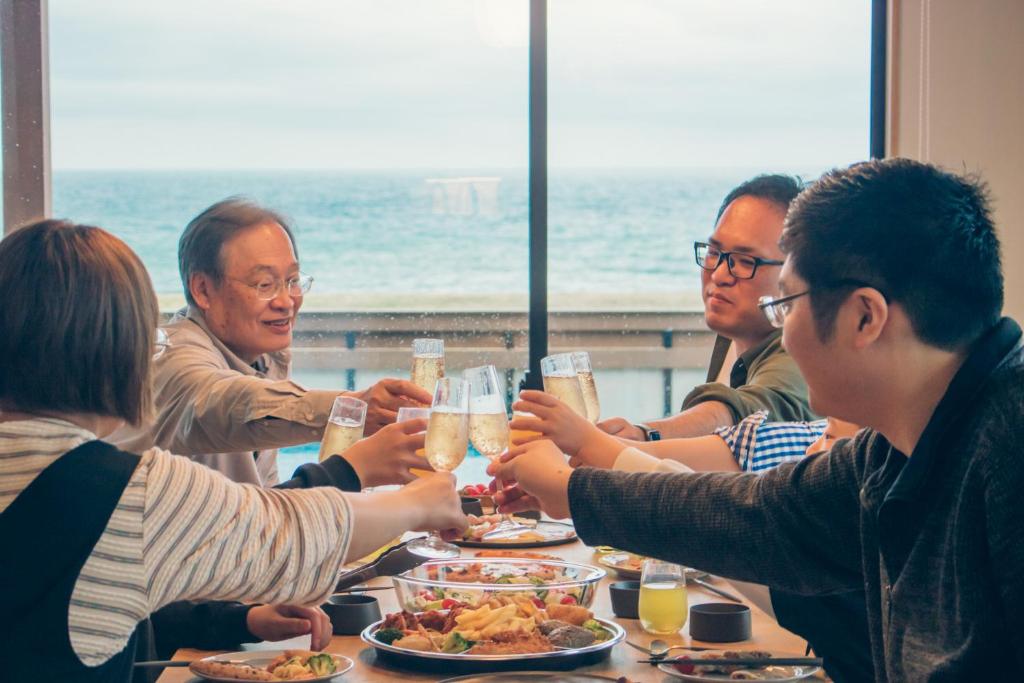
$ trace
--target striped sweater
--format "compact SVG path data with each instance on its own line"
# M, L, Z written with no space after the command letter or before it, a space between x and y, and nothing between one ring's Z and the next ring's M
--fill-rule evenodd
M95 667L122 650L138 623L150 613L174 601L188 599L244 600L272 603L320 604L334 587L337 567L344 561L351 532L351 517L344 493L328 488L282 491L235 483L199 464L156 448L146 451L77 580L69 609L68 626L71 645L82 663ZM46 467L77 446L96 439L93 433L62 420L41 418L0 423L0 515Z

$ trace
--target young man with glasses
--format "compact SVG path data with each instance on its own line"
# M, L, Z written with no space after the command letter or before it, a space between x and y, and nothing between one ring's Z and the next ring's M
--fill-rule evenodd
M305 293L310 289L312 278L300 272L295 240L285 217L249 201L231 197L208 208L190 222L179 239L179 268L188 305L165 326L167 344L157 361L154 382L156 420L143 428L119 430L111 439L124 449L143 449L157 446L192 458L239 482L270 486L278 484L277 448L320 440L336 395L350 394L367 401L366 434L372 436L348 450L343 458L329 458L323 465L305 465L287 485L333 485L356 491L362 486L403 483L413 479L409 467L424 467L415 449L422 446L422 436L413 433L418 423L381 428L394 422L399 406L431 402L431 395L407 380L386 379L359 393L308 389L290 380L292 330Z
M875 680L1009 680L1024 667L1024 633L1017 623L1024 607L1024 509L1019 502L1024 485L1024 353L1019 325L1002 315L1003 287L999 245L983 187L976 181L904 158L864 163L826 174L794 202L781 243L787 257L779 278L782 296L763 303L776 324L783 324L784 343L805 376L813 409L866 426L854 439L838 441L829 452L759 474L631 474L586 468L570 471L557 447L537 448L493 469L497 479L518 484L497 496L503 513L537 506L555 517L572 516L579 536L588 545L606 544L742 580L760 582L804 595L825 595L864 587ZM665 543L682 529L684 543Z
M806 386L796 366L781 347L779 330L774 330L758 307L759 298L778 294L777 279L783 256L777 245L789 205L802 189L799 179L783 175L759 175L730 191L720 206L714 231L707 242L695 242L694 255L701 272L701 288L707 326L719 335L706 384L699 385L685 397L680 414L635 425L619 417L598 423L609 434L636 441L651 441L667 438L704 436L734 425L757 411L767 411L769 421L804 421L817 419L807 405ZM730 371L728 385L717 382L721 364L730 341L738 357Z

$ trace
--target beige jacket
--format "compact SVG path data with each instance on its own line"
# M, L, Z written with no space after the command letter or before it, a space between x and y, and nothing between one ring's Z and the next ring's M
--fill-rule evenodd
M141 428L122 428L106 439L126 451L140 453L154 446L186 456L222 473L237 482L271 486L278 483L277 448L320 440L337 392L307 389L290 379L290 354L287 350L263 355L251 366L238 357L210 332L199 313L191 308L178 312L165 328L171 345L155 364L154 383L156 417L153 422Z

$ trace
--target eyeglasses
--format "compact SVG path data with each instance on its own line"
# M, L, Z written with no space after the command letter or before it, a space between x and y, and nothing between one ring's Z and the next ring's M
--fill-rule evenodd
M286 280L287 281L267 276L256 283L252 283L232 278L253 289L258 299L268 301L277 297L284 287L292 297L301 296L310 290L314 277L301 273Z
M811 289L805 291L777 298L766 296L760 297L758 305L772 326L776 328L782 328L786 317L792 309L792 301L811 293ZM852 287L856 288L865 287L878 289L870 284L859 280L851 279L842 279L834 282L816 286L817 289L839 289L847 287ZM888 297L885 293L878 290L888 302Z
M756 274L758 267L763 265L780 266L785 262L779 260L767 259L740 252L723 251L711 244L700 242L694 242L694 249L695 257L698 266L707 271L715 271L724 260L730 274L739 279L752 279Z
M152 355L153 360L160 358L166 351L170 345L169 338L165 330L161 328L157 328L155 333L153 354Z
M810 289L802 292L782 297L776 298L769 296L760 296L758 305L772 326L776 328L783 328L785 318L792 309L792 302L796 299L810 293Z

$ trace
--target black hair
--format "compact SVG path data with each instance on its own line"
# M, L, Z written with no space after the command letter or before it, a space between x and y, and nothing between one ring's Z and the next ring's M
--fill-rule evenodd
M730 203L741 197L750 196L769 201L777 205L785 212L793 200L803 190L803 182L797 177L779 174L763 174L750 179L742 183L730 191L724 199L721 204L716 217L716 224Z
M826 341L833 332L836 312L858 280L875 288L906 311L916 335L925 343L946 350L963 349L999 320L1003 304L1003 284L999 243L991 217L986 187L978 177L951 174L933 165L898 158L858 163L845 169L832 170L806 189L792 205L780 244L791 260L795 272L807 282L819 338Z

